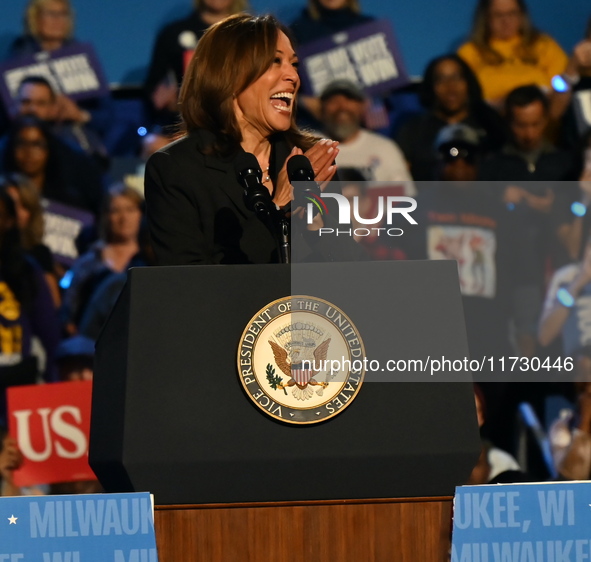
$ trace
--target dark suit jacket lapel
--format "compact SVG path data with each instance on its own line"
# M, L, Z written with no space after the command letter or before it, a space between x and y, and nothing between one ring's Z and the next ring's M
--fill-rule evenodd
M218 186L229 198L241 214L246 217L250 214L244 203L244 199L243 192L237 180L234 165L236 153L225 157L203 154L204 162L206 167L217 171L214 173L219 174L219 181ZM206 130L198 130L193 133L196 138L198 149L202 152L214 139L214 135Z
M237 153L225 157L221 157L209 155L203 155L206 167L216 170L220 175L219 187L225 192L243 216L248 216L250 213L244 204L243 193L236 178L236 173L234 167ZM270 140L272 147L269 172L275 186L280 171L290 153L291 148L287 140L283 134L279 133L272 136ZM198 148L202 152L214 139L214 135L206 130L198 130L190 134L195 136ZM238 151L244 151L240 146Z

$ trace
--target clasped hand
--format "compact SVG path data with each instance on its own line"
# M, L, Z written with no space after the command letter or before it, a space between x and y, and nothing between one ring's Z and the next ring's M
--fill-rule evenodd
M315 175L315 179L320 185L322 191L325 188L327 183L333 178L336 172L336 165L333 163L338 153L338 142L327 139L323 139L305 152L303 152L300 148L294 147L281 170L279 174L274 196L273 201L278 207L282 208L289 204L294 198L293 187L289 180L287 172L287 161L293 156L298 155L304 155L309 159Z

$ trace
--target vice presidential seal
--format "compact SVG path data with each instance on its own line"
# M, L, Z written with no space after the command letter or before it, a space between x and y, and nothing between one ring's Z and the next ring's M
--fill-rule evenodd
M325 300L308 296L291 296L272 302L256 314L249 322L241 337L238 352L238 367L241 382L248 395L260 409L270 416L285 422L296 424L309 424L323 421L343 411L356 397L365 376L364 363L365 352L362 340L355 326L343 311Z

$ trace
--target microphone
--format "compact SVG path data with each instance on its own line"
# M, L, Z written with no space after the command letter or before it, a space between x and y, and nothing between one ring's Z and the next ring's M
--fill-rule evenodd
M269 216L273 207L271 196L268 190L262 183L262 171L256 158L252 153L245 152L240 154L235 164L235 168L239 181L243 188L245 205L249 210L253 211L258 215Z
M282 263L290 263L290 233L289 224L286 218L278 213L268 190L262 183L262 171L256 158L252 153L244 152L238 156L235 166L238 179L244 190L244 200L247 208L256 213L258 217L274 235L277 244L277 248Z
M294 186L294 207L305 207L308 202L307 196L320 196L321 191L315 179L315 175L309 159L303 155L294 155L287 161L287 172L290 183L299 182L297 186Z

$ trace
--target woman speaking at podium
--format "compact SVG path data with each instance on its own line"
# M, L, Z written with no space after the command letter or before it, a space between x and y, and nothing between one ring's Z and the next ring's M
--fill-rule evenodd
M235 166L245 152L254 154L262 172L262 184L270 193L273 205L282 210L293 200L293 190L288 178L286 163L292 155L303 154L309 159L318 182L332 180L336 170L337 142L318 139L299 130L295 124L295 102L300 83L297 68L297 56L284 28L271 16L254 17L241 13L227 18L209 28L200 40L186 74L180 92L180 110L185 131L184 136L153 155L147 163L145 182L148 221L158 265L268 263L280 262L276 235L245 204L242 187ZM333 247L347 248L338 259L355 259L357 250L345 239L329 241L306 231L298 260L334 259L341 252Z

